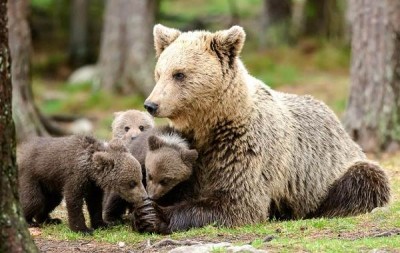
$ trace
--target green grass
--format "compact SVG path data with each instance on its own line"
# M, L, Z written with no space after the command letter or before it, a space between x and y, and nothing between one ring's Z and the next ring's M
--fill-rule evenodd
M93 236L87 236L70 231L66 224L65 215L65 210L59 207L53 215L65 217L63 224L43 227L41 237L56 240L87 240L115 244L122 241L133 247L148 240L153 243L167 237L178 240L188 239L206 241L226 241L241 245L250 244L256 248L276 250L280 252L306 251L311 252L352 252L369 251L375 249L394 251L400 251L400 236L378 237L380 233L400 228L400 156L385 156L381 163L387 170L391 181L393 198L392 202L388 207L376 209L371 213L353 217L326 219L312 219L292 221L272 221L260 224L251 225L235 228L219 228L212 226L177 233L167 236L152 234L142 234L132 231L129 225L121 225L106 229L95 231ZM272 240L268 242L263 241L268 236L273 236ZM225 252L219 248L212 252Z

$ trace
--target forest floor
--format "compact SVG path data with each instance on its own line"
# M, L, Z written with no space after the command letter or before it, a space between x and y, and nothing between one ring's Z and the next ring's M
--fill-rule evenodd
M271 252L400 252L400 153L389 155L385 154L380 157L370 157L380 161L388 173L392 188L392 201L389 206L375 209L370 213L353 217L329 219L313 219L293 221L272 221L256 225L240 227L232 229L218 228L211 226L199 229L193 229L186 232L181 232L166 236L151 234L140 234L133 231L128 224L120 225L106 229L96 230L92 236L87 236L70 231L67 225L65 206L61 205L52 213L53 217L62 218L63 223L59 225L51 225L41 228L30 228L36 243L41 251L50 253L61 252L166 252L181 245L197 243L206 243L229 242L235 245L252 245L254 248ZM211 252L228 252L224 250L216 248Z
M165 252L180 245L200 243L230 242L234 245L250 245L257 249L272 252L400 252L400 153L395 154L385 154L371 158L380 161L389 174L392 187L392 201L388 207L378 208L371 213L347 218L323 219L313 219L293 221L271 221L260 224L229 229L210 226L164 236L152 234L140 234L132 231L129 224L120 225L105 229L95 231L91 237L69 231L67 223L65 207L61 205L52 213L53 217L62 218L63 224L46 226L42 228L32 228L31 232L40 250L47 253L67 252ZM253 52L243 56L244 63L251 73L266 82L272 87L285 92L300 94L309 94L323 101L341 118L345 107L349 84L348 71L348 56L329 46L310 54L300 48L294 49L286 48L276 49L263 53ZM114 95L96 90L89 84L77 85L61 84L34 78L33 87L37 104L46 115L70 114L88 117L94 125L94 135L99 138L109 139L113 117L113 112L133 108L143 109L143 98L135 95ZM226 249L215 247L211 252L227 252Z

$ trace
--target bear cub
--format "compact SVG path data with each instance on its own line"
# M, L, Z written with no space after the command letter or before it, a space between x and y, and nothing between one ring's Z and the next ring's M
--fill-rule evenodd
M170 192L173 200L181 194L181 189L178 184L183 183L189 179L192 174L192 168L198 156L197 151L189 148L187 141L180 136L176 131L169 127L157 127L142 133L135 139L128 142L127 147L133 155L141 164L147 178L145 183L149 198L156 200L160 204L168 202L170 197L163 196ZM115 193L111 193L106 200L105 211L105 221L112 222L121 219L121 215L125 213L126 209L130 205Z
M68 213L68 220L70 229L76 232L91 233L91 229L86 226L83 211L83 201L86 202L92 228L95 229L106 225L102 217L102 201L104 190L111 190L116 192L127 201L135 204L140 203L148 196L142 183L142 176L140 164L128 151L121 140L112 140L108 145L89 136L69 136L67 137L38 137L20 145L17 152L17 159L19 170L19 194L22 207L25 218L30 225L54 223L60 223L60 219L51 219L49 215L60 203L64 196Z
M157 200L161 201L162 198L179 184L189 180L193 172L193 167L198 155L197 151L188 147L187 142L183 141L178 141L170 138L178 138L174 136L162 136L158 137L153 135L148 138L148 150L145 161L146 173L147 177L146 180L147 185L146 187L149 198L153 200Z
M128 141L137 137L141 133L145 131L154 127L154 121L152 116L146 112L144 112L137 110L126 110L128 111L116 112L114 114L114 119L112 123L112 139L120 139L124 141Z

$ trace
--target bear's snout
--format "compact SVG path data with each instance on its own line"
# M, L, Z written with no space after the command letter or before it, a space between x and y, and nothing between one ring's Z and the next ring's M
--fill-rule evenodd
M158 104L152 102L146 101L145 100L144 107L153 117L157 112L158 108Z

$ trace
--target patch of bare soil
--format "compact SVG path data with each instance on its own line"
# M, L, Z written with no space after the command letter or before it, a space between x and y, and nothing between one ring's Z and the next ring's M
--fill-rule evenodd
M371 230L365 231L361 231L363 230L356 231L337 233L329 231L327 231L313 235L310 237L317 238L337 238L351 240L356 240L364 238L385 237L400 235L400 229L396 228L390 229L380 229L376 228Z
M209 243L215 243L226 242L230 243L241 242L245 242L245 244L250 244L253 240L257 239L255 236L247 235L234 236L222 234L216 238L207 238L207 236L190 239L175 240L168 238L156 241L147 240L135 245L114 244L99 242L92 240L65 241L36 237L34 239L36 244L41 252L46 253L55 253L64 252L79 253L84 252L89 253L100 253L111 252L122 253L141 252L145 253L166 252L178 247L183 246L201 245ZM263 242L268 242L274 239L274 236L266 236Z
M59 253L59 252L78 253L85 252L90 253L107 253L111 252L118 253L126 253L137 252L137 251L125 245L110 244L93 241L87 241L83 240L75 241L61 241L48 239L38 238L34 238L35 242L41 252L46 253Z

